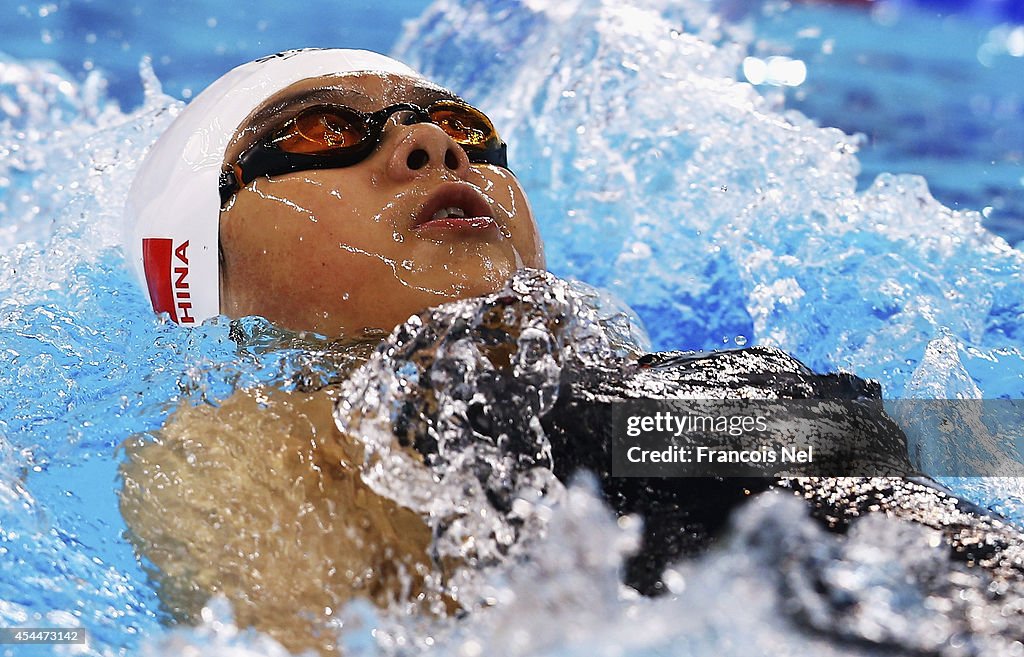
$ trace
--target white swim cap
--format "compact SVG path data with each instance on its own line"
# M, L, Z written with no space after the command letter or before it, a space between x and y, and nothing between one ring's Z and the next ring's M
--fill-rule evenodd
M220 209L219 180L226 148L243 120L275 93L300 80L334 74L365 72L393 73L416 77L423 77L400 62L370 51L339 49L308 49L283 52L239 66L218 79L184 108L146 156L131 185L125 209L125 251L156 312L168 312L173 321L190 326L219 314L219 219Z

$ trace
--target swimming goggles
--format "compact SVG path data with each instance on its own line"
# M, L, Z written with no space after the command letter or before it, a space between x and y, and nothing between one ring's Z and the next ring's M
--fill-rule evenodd
M464 149L470 162L491 164L507 169L506 144L501 140L489 118L474 107L458 101L443 99L424 107L409 103L395 104L369 114L343 105L317 105L306 109L287 121L267 139L259 141L242 152L235 165L221 173L219 185L222 206L240 189L259 177L313 169L343 168L357 164L369 156L378 146L385 126L392 115L399 112L411 113L405 124L433 122Z

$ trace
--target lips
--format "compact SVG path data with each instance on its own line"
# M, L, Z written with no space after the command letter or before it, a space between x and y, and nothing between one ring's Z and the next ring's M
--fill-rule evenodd
M458 183L446 183L434 190L416 214L412 229L420 232L442 230L474 231L485 230L497 225L490 206L485 196L474 187Z

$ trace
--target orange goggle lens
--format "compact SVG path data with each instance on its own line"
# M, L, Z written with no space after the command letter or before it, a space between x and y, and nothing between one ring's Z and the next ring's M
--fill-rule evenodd
M276 147L285 152L311 154L325 154L364 145L368 138L376 138L383 125L375 126L373 120L376 115L365 115L348 107L324 105L306 109L287 123L283 131L271 140ZM430 105L426 110L426 118L439 127L462 147L469 150L486 148L500 144L500 140L492 123L482 112L462 103L440 100Z
M369 130L365 120L358 113L346 111L342 108L322 107L315 107L304 111L294 118L280 135L271 141L283 151L295 153L324 153L347 148L361 144L368 136Z
M464 147L474 148L482 148L499 140L496 130L486 115L472 107L456 103L444 101L439 101L428 107L428 113L432 122L439 126L454 140Z

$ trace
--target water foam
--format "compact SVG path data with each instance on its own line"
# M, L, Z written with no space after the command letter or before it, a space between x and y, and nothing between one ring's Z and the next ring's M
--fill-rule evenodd
M706 4L648 0L625 7L613 2L580 3L569 13L559 3L507 1L472 7L448 0L435 3L402 40L399 55L492 112L509 139L512 164L538 207L552 271L611 288L645 319L656 348L716 348L740 335L752 343L777 345L819 369L845 368L881 381L887 397L900 397L931 340L947 334L961 346L965 369L988 397L1024 395L1024 359L1020 353L1023 255L981 227L978 213L951 211L934 200L920 177L882 175L864 192L856 193L857 139L783 109L734 77L745 51L736 34L706 12ZM475 65L452 65L452 58Z

